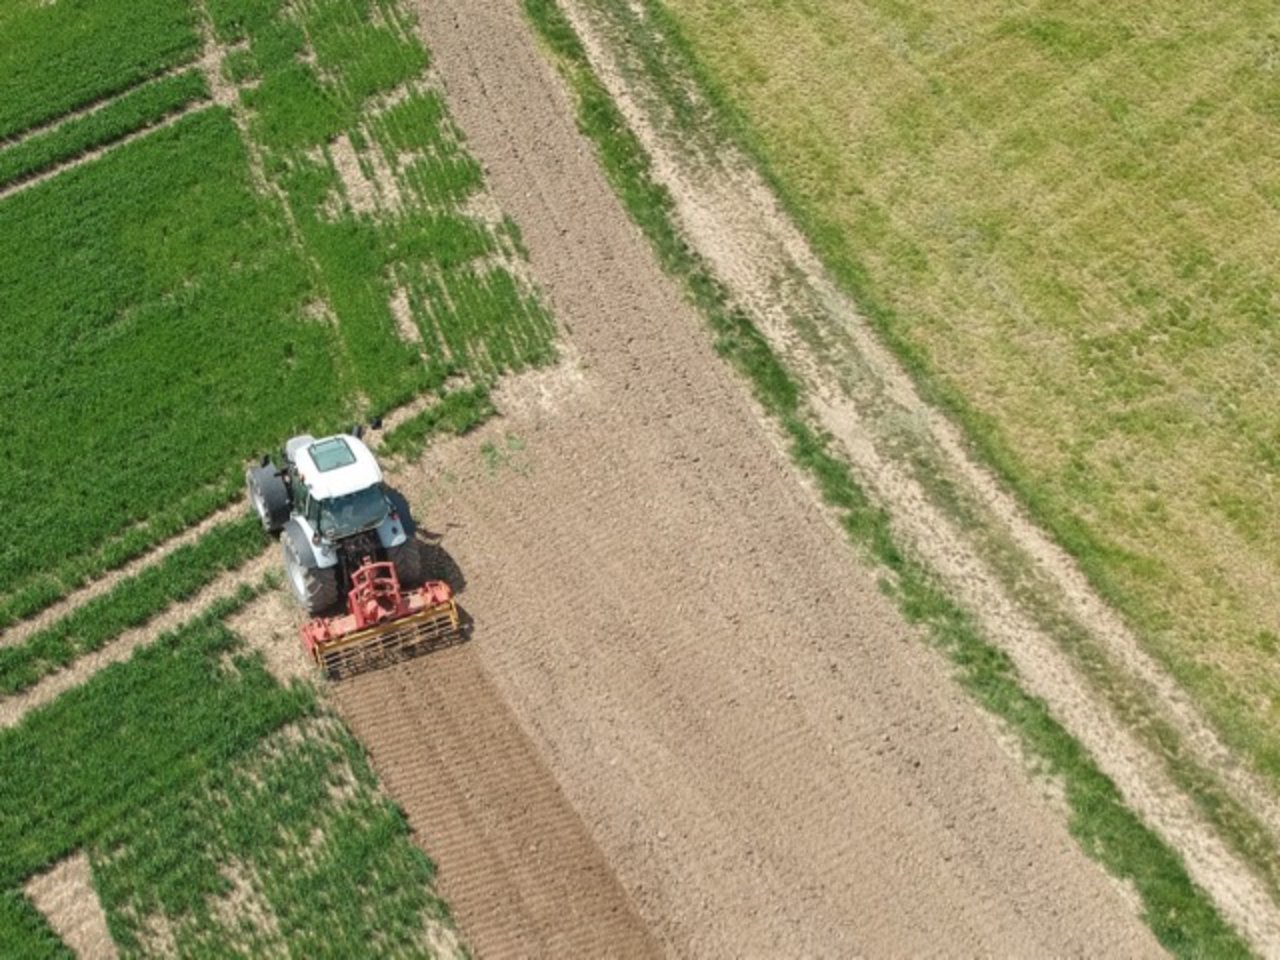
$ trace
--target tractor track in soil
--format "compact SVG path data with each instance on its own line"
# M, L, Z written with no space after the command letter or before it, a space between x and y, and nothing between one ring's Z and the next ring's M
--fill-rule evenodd
M439 527L475 633L465 645L335 685L332 695L439 869L465 940L492 956L569 952L624 955L640 949L631 921L614 928L597 919L635 912L663 950L679 955L1028 954L1158 954L1132 895L1086 859L1067 833L1061 814L993 735L990 721L957 688L944 665L901 619L795 472L735 374L715 355L703 326L605 184L591 147L575 129L573 107L514 0L436 0L416 6L449 105L498 200L522 228L532 273L567 333L579 363L557 375L568 381L497 399L504 416L461 441L438 444L396 477L429 527ZM549 870L539 858L546 836L579 851ZM596 930L589 945L567 938Z
M442 866L438 888L452 909L468 944L479 956L656 957L656 947L573 808L567 802L475 658L463 647L451 647L390 669L368 673L335 685L333 698L343 718L369 750L384 787L396 798L430 855Z

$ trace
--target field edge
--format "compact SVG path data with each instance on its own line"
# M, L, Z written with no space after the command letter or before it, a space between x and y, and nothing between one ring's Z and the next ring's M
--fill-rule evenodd
M982 638L972 619L943 592L932 574L895 544L886 514L869 500L813 421L802 383L793 375L675 227L670 196L652 177L649 158L592 68L582 43L556 0L523 0L524 10L575 96L580 129L593 141L607 177L628 212L649 239L662 266L680 281L715 335L717 351L743 375L764 412L785 439L791 459L816 486L856 548L887 574L886 583L908 621L925 626L931 640L955 665L957 678L979 703L1009 728L1040 771L1063 780L1072 814L1070 829L1086 853L1119 879L1133 882L1143 900L1144 918L1164 947L1180 955L1248 955L1248 947L1220 916L1208 896L1189 879L1180 857L1127 808L1114 784L1099 771L1082 746L1051 715L1045 703L1023 692L1009 658Z

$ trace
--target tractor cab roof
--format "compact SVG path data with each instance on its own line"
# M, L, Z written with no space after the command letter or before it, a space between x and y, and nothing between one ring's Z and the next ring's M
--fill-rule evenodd
M381 470L373 455L362 441L353 436L337 435L316 440L296 450L293 455L295 470L314 498L324 500L358 492L381 483L383 479Z

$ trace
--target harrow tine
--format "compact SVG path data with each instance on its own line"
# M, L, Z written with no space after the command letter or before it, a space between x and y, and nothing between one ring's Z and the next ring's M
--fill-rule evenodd
M406 618L381 624L330 642L319 641L315 649L316 659L329 680L343 679L386 664L406 659L433 648L456 640L461 634L460 620L455 602L450 600Z

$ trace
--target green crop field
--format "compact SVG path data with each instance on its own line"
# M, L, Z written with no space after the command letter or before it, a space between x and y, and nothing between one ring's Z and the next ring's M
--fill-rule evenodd
M281 688L217 617L228 605L141 650L132 660L108 668L0 736L0 940L6 956L66 956L62 945L20 891L23 880L72 852L87 852L114 941L128 955L257 956L287 950L308 957L367 957L371 949L398 956L428 956L429 934L452 936L447 910L432 892L433 866L410 842L402 815L381 796L361 748L304 684Z
M145 4L126 0L60 0L56 4L36 0L6 0L0 7L0 35L5 39L0 51L0 142L19 136L34 127L125 89L196 55L199 46L194 9L187 0L151 0Z
M0 188L33 176L95 148L102 147L167 118L193 102L209 98L207 87L198 71L189 70L136 87L100 108L23 138L22 142L0 153Z
M429 58L402 6L393 0L162 0L141 4L104 0L0 0L0 377L6 436L0 498L14 505L0 550L0 630L27 617L212 513L238 495L244 463L299 430L329 431L420 398L429 401L387 437L389 452L417 452L431 432L463 432L491 413L487 390L497 376L554 359L554 323L524 279L519 232L476 198L484 183L427 72ZM113 939L124 955L426 956L460 950L426 858L410 841L402 816L381 793L362 751L307 683L281 687L220 619L263 587L255 585L0 731L0 951L7 956L67 956L67 951L23 890L29 878L76 852L86 854ZM18 696L240 567L267 547L255 520L228 520L0 650L0 700Z
M134 16L130 44L115 45L94 4L0 5L0 21L42 37L43 60L15 52L0 60L0 88L14 128L47 119L51 101L63 110L116 91L121 95L54 127L0 146L0 182L53 170L57 175L0 200L0 334L10 346L0 358L11 470L0 481L0 496L33 504L14 519L0 551L0 621L25 616L188 523L235 493L241 463L294 431L331 429L358 416L379 414L460 374L478 382L552 358L552 319L509 270L520 253L512 225L484 221L464 209L482 183L436 93L422 80L428 57L393 2L330 0L305 6L223 0L208 4L209 26L223 56L222 83L240 99L235 111L211 104L84 164L60 171L56 164L129 135L207 96L203 79L188 71L123 90L122 86L195 56L201 9L183 6ZM67 74L48 65L71 56L93 61L101 78L91 89L50 92ZM397 295L421 343L406 339L392 310ZM336 144L347 144L356 172L344 169ZM362 187L378 196L374 210L352 193ZM69 41L82 34L102 38L103 48ZM52 50L57 35L75 51Z
M668 0L665 4L717 95L828 263L912 368L965 422L989 457L1161 659L1209 711L1231 743L1280 780L1280 536L1280 432L1273 380L1280 363L1280 166L1280 9L1274 4L903 4L891 2L772 4Z

